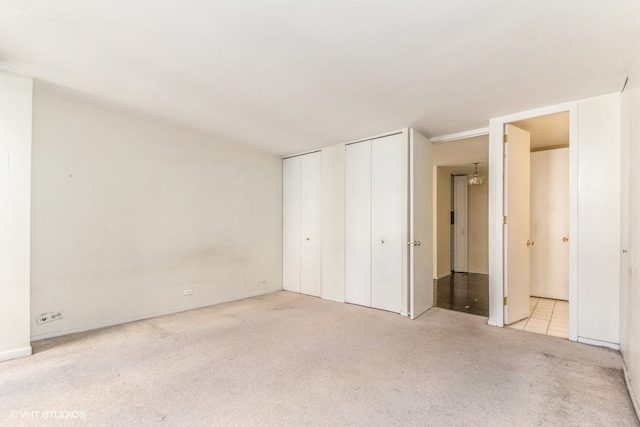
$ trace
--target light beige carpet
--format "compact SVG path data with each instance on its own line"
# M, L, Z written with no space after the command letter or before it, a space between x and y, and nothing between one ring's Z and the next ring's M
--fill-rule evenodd
M638 425L623 379L621 356L617 352L516 330L487 327L485 318L434 308L415 321L390 313L284 292L33 343L34 356L0 363L0 425L8 425L232 425L323 425L391 425L568 426Z

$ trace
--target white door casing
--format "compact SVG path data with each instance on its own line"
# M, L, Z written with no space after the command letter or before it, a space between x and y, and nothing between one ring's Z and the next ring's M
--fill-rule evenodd
M511 125L506 125L505 130L508 140L504 145L504 216L508 219L504 225L504 294L508 302L504 307L504 318L506 324L510 324L529 316L530 276L530 249L532 242L530 237L530 136L528 132Z
M578 338L578 306L577 302L578 288L578 203L578 102L559 104L490 119L489 124L489 215L490 219L489 230L489 290L490 304L488 324L501 327L506 321L503 300L505 289L505 266L504 227L502 223L504 211L504 128L506 124L542 116L563 112L569 112L569 188L569 203L570 207L569 234L569 339L575 342Z

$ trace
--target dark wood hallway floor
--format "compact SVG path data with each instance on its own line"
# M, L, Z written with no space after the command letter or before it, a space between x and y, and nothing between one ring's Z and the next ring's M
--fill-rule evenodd
M435 305L438 307L488 317L489 313L489 288L488 275L484 274L470 273L454 273L437 280L435 288Z

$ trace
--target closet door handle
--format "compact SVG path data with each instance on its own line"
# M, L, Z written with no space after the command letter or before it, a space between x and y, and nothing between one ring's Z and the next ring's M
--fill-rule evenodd
M569 238L565 236L562 238L563 243L564 242L568 242L569 240Z

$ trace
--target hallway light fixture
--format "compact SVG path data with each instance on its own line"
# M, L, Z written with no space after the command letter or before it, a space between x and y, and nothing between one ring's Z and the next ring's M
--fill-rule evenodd
M484 185L486 181L486 177L484 175L478 174L478 162L476 162L475 164L474 162L475 168L475 172L471 175L469 175L468 180L468 185Z

